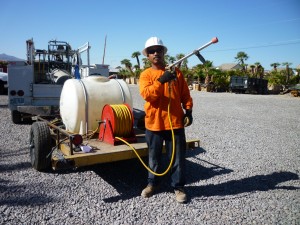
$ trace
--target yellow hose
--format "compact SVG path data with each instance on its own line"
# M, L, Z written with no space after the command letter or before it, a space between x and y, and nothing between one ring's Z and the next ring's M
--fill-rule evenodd
M114 130L114 135L117 136L125 137L129 134L130 134L132 126L132 118L131 113L129 109L126 105L111 105L112 108L115 116L116 120L114 124L115 125Z
M123 139L119 137L116 136L115 138L121 141L129 146L134 152L135 153L142 164L149 172L157 176L163 176L167 174L171 168L174 160L175 152L175 140L174 133L170 116L170 111L171 99L170 95L171 89L169 85L169 95L168 112L168 117L171 129L172 135L172 146L173 144L172 154L169 166L168 167L163 173L157 173L152 170L147 166L139 155L134 147L129 143ZM118 119L121 113L119 109L117 111L117 117ZM127 107L126 108L129 110ZM117 108L116 106L115 108ZM131 117L131 114L130 115Z

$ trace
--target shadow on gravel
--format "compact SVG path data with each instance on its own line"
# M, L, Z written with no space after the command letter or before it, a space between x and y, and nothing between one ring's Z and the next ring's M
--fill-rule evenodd
M28 160L29 158L29 147L24 147L26 148L21 148L16 151L13 151L0 149L0 156L2 161L4 158L5 157L9 158L10 157L15 157L15 156L19 157L23 155L28 155Z
M27 194L25 190L29 190L27 185L12 185L8 183L12 181L8 181L1 179L0 180L0 206L2 205L17 206L28 206L39 205L43 205L50 202L53 202L53 199L49 197L45 194L33 194L35 193ZM23 189L25 191L19 191Z
M103 199L103 201L108 202L116 202L120 200L124 200L134 198L132 197L140 196L141 190L145 187L147 178L147 172L138 159L132 159L130 160L122 161L105 164L96 165L89 168L91 169L114 188L115 188L120 195ZM143 158L144 162L147 162L147 158Z
M206 152L206 150L201 147L196 147L192 149L186 151L186 158L193 157L198 156L196 155L202 154Z
M27 169L32 167L30 162L29 161L29 152L28 148L22 148L16 151L12 151L0 149L0 173L14 171L14 170ZM14 157L16 157L20 158L20 157L24 158L24 155L28 155L28 161L24 162L20 162L13 164L7 164L3 165L2 162L4 162L8 159L10 159L10 160Z
M299 176L297 174L290 172L283 171L279 172L275 172L271 174L265 175L257 175L252 177L244 178L240 180L234 180L219 184L214 185L214 184L210 185L195 187L186 187L191 196L191 198L196 197L224 196L229 195L235 195L243 193L247 193L257 191L267 191L277 189L291 190L295 190L299 189L298 187L288 186L276 186L281 183L292 180L298 180Z
M226 174L233 172L233 170L212 163L208 161L204 160L199 157L197 157L198 155L206 152L203 148L199 147L187 152L187 159L190 158L196 159L196 163L191 161L187 160L186 166L187 174L187 184L197 182L201 180L205 180L211 178L215 176Z
M97 165L89 168L91 169L98 175L113 187L119 194L119 195L103 199L103 201L108 202L116 202L122 200L130 199L134 197L140 196L141 192L147 184L147 171L137 159L133 159L131 160L123 161ZM193 174L193 176L188 175L187 179L189 183L204 179L210 178L214 176L232 172L232 170L224 168L214 164L205 161L206 164L210 165L210 168L206 168L196 163L187 160L187 173ZM161 185L159 192L171 191L170 184L170 176L167 175L161 178ZM187 150L187 158L196 156L205 152L203 148L199 147L192 150ZM167 168L169 162L164 155L164 159L163 169ZM149 158L145 157L147 158L142 158L147 165L148 159Z
M16 170L20 171L22 169L27 169L32 167L31 164L32 163L26 162L21 162L19 163L7 165L0 165L0 173L6 172L10 172Z

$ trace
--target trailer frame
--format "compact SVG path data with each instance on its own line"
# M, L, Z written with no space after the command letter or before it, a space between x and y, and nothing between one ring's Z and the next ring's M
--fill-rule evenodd
M97 132L88 137L83 137L82 143L77 146L73 143L74 138L78 138L79 134L69 132L64 129L64 125L59 121L59 117L48 117L36 116L36 121L32 124L29 138L30 142L30 157L33 168L39 171L53 170L57 170L83 167L92 165L132 159L137 157L131 147L125 144L112 145L99 140ZM133 126L137 142L135 143L131 143L132 147L136 150L140 157L144 157L148 155L148 148L145 139L145 128L138 125ZM200 142L199 138L194 140L187 140L187 149L193 149L200 146ZM137 117L135 124L144 124L139 120L143 120L143 117ZM90 150L89 152L85 152L83 146L87 146Z

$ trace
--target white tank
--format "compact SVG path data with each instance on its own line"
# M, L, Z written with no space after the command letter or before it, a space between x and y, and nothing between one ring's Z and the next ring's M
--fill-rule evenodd
M70 79L65 82L61 93L60 102L60 114L67 131L81 134L85 134L98 128L98 121L101 121L102 110L105 104L128 104L132 108L132 97L128 86L126 82L120 79L110 79L100 76L90 76L81 80L75 79Z

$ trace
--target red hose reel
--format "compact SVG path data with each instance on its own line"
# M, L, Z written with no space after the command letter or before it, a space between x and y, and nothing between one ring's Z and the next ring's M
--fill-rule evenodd
M134 133L133 125L134 123L134 119L132 111L129 105L127 104L116 105L112 105L106 104L103 108L102 113L101 120L99 124L99 140L114 145L123 143L115 137L117 137L122 139L129 143L136 143L137 139Z

